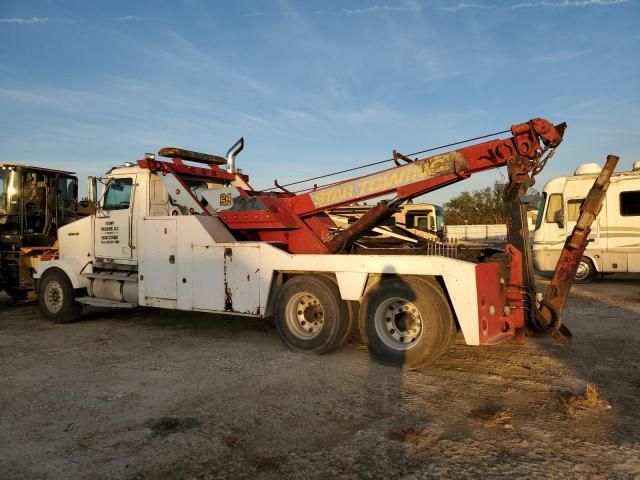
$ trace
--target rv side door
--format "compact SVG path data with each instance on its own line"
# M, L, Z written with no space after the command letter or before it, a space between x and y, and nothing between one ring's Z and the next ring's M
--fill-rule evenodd
M602 271L602 254L607 248L607 239L600 235L601 219L606 217L606 198L601 211L591 227L591 232L589 236L587 249L585 255L593 260L598 271ZM580 197L568 198L565 208L566 224L567 236L573 230L580 214L580 208L585 198Z
M611 272L640 272L640 189L631 187L628 182L612 182L607 193L606 215L607 221L603 226L608 242L604 257L604 271Z

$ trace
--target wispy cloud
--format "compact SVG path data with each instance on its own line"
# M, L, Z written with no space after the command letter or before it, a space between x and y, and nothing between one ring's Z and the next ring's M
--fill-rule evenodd
M115 21L122 22L131 22L148 20L149 18L148 17L144 17L132 15L128 15L126 16L115 17L113 20Z
M600 6L607 6L624 4L629 2L629 0L565 0L561 2L540 1L538 2L528 2L516 4L510 7L511 9L528 8L553 7L577 7Z
M585 50L562 50L551 53L542 55L534 58L530 60L530 63L547 63L560 62L567 61L582 57L589 52Z
M470 4L462 3L457 5L448 7L441 7L440 10L454 12L466 9L492 9L496 7L492 5L478 4Z
M352 9L330 10L317 10L315 13L319 15L335 15L339 16L348 15L364 15L383 12L412 12L419 11L421 7L413 7L393 6L384 4L379 6L378 4L368 7Z
M455 13L464 10L489 10L493 9L512 10L527 8L563 8L580 7L603 6L612 6L626 4L631 0L570 0L554 1L543 0L518 3L511 5L504 5L473 3L462 3L446 7L440 7L440 10Z
M28 24L47 23L52 21L52 19L45 17L35 17L25 18L16 17L12 18L0 18L0 23Z

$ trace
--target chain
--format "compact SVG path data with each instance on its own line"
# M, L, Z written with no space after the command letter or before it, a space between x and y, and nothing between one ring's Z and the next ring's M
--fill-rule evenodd
M548 161L552 158L555 153L555 148L545 148L541 155L539 159L533 162L532 177L538 175L543 169ZM545 152L548 152L546 156L543 158Z

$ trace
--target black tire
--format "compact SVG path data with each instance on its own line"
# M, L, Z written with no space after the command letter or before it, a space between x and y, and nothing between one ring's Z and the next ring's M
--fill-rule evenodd
M455 342L458 334L457 326L452 313L452 308L442 288L435 278L429 277L413 277L413 278L426 284L430 290L431 294L439 296L441 299L434 304L440 311L440 317L450 317L452 321L447 321L443 322L444 331L442 345L441 354L447 353Z
M56 323L69 323L75 321L79 317L82 312L82 305L75 300L76 296L75 291L69 279L65 273L58 269L53 269L46 272L39 282L38 293L38 304L39 310L42 316Z
M358 326L358 316L359 302L355 301L345 301L347 307L348 315L342 325L341 332L338 337L334 346L332 349L338 349L348 342L353 336L357 334ZM320 273L319 275L332 281L338 288L339 293L339 286L337 285L337 281L335 277L326 273ZM338 294L338 299L340 299L342 295Z
M338 287L333 280L321 275L299 275L293 277L284 284L277 298L274 317L276 329L284 343L292 350L306 353L323 354L336 348L346 341L349 324L349 314L347 303L341 299Z
M575 281L576 283L583 284L590 283L593 279L597 273L595 267L590 259L586 257L582 257L579 263L577 271L576 270Z
M455 339L456 328L452 313L445 297L437 282L415 277L397 277L382 280L369 289L361 302L359 319L361 334L372 356L381 363L404 368L413 368L431 363L444 353Z
M5 290L8 295L16 302L20 302L31 301L35 299L35 295L33 291L15 288L9 287L5 289Z
M359 319L360 303L357 301L347 301L348 311L349 309L350 325L350 333L347 337L346 341L351 341L352 343L361 344L363 343L362 337L360 333L359 323Z

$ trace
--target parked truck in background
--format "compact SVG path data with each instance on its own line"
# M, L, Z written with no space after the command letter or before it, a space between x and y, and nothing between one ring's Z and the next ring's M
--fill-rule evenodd
M589 282L598 274L640 272L640 162L634 162L632 171L615 173L612 177L602 208L594 224L587 248L579 264L576 275L576 281L583 283ZM572 176L565 176L552 179L545 185L533 239L533 258L535 267L542 271L552 271L555 267L567 235L573 228L579 216L581 206L594 180L600 172L600 166L595 163L587 163L579 166Z
M569 237L556 274L546 295L536 295L525 208L521 201L548 156L561 143L566 124L554 125L540 118L510 127L511 136L478 143L419 160L394 152L395 167L296 194L286 190L255 191L246 175L236 168L236 156L244 146L242 138L223 157L174 148L163 148L158 154L171 160L162 162L155 155L112 169L103 180L106 185L95 214L59 229L59 257L41 262L36 273L39 308L43 316L57 322L71 322L79 316L84 305L130 308L139 306L272 318L283 342L293 350L321 354L340 347L357 327L372 356L385 363L409 368L429 363L448 350L459 330L468 345L489 345L509 340L522 342L527 334L544 334L566 343L570 334L561 321L561 312L587 236L598 196L587 202L577 230ZM357 240L382 223L407 201L480 172L506 165L510 181L504 193L510 228L504 254L494 257L482 250L459 257L455 251L442 250L433 255L417 249L359 249ZM393 199L381 201L349 226L336 226L325 211L391 194ZM606 178L613 168L610 163L596 183L599 192L606 188ZM95 191L95 178L89 191Z
M442 207L428 203L417 203L407 203L400 206L391 218L392 222L391 226L401 227L400 228L421 239L432 241L444 241L445 234L444 215L444 211ZM334 208L328 212L331 218L337 223L348 224L354 222L374 207L374 204L358 204Z

